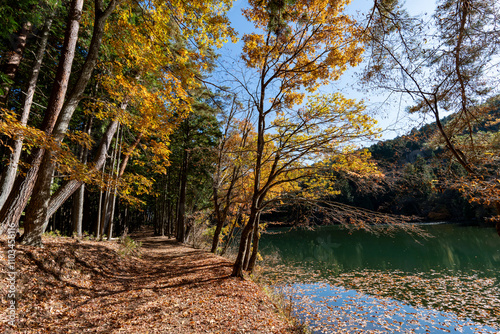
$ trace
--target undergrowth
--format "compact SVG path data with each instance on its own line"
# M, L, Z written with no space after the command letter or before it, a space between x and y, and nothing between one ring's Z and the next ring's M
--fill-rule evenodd
M128 236L126 236L119 239L120 246L117 252L120 256L125 257L134 256L141 257L142 254L141 249L142 244L141 242L137 242Z
M292 324L292 329L294 333L301 334L311 334L312 332L306 323L305 323L296 316L293 311L294 305L292 298L281 292L267 285L258 282L264 292L269 298L282 315Z

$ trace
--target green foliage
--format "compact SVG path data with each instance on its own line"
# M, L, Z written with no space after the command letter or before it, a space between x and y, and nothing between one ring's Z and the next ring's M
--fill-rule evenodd
M43 11L39 9L44 7L39 5L48 5L51 1L27 0L2 0L0 3L0 20L2 23L2 29L0 29L0 38L2 42L8 40L11 34L18 32L21 28L23 23L30 22L36 25L41 23ZM2 47L6 45L5 43L1 43Z
M56 229L57 230L52 231L48 231L44 233L45 236L52 237L61 237L62 235L60 231Z
M290 10L290 6L294 4L298 0L269 0L266 4L266 10L269 16L269 19L267 28L277 36L289 34L290 33L290 29L287 24L287 22L293 15L297 15L299 14L295 11Z
M117 253L124 257L135 256L140 257L142 254L140 247L141 248L142 244L141 242L137 242L128 236L127 236L120 238L120 247Z
M210 239L210 240L214 238L213 237L215 233L216 226L215 225L213 226L207 227L203 233L203 235Z

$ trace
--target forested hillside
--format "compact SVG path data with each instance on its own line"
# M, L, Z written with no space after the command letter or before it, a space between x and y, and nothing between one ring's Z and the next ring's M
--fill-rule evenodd
M456 180L466 175L466 171L457 163L452 161L449 156L449 151L443 146L437 133L437 123L433 122L418 129L414 129L407 135L380 142L369 147L373 159L381 169L383 176L376 180L365 180L339 173L336 184L341 191L338 200L344 203L369 209L394 214L415 215L431 221L454 220L476 220L482 222L494 214L494 208L490 205L482 205L475 203L471 203L470 198L466 192L460 190L460 185ZM494 98L490 101L489 112L473 126L473 137L485 137L493 143L498 141L498 134L500 114L499 106L500 102L499 98ZM442 124L448 126L453 123L455 114L442 119ZM363 187L366 182L376 182L380 185L375 189ZM460 135L467 136L465 131Z

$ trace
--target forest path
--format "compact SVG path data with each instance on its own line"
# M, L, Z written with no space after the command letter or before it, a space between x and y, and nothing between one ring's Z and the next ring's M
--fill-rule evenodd
M17 287L18 291L17 324L15 331L4 322L0 322L0 332L45 333L244 333L293 333L292 326L278 313L274 305L265 294L254 282L230 277L231 263L226 259L202 250L193 249L166 237L156 237L147 231L131 236L142 243L140 258L132 257L125 258L119 255L120 245L115 242L77 241L71 238L47 237L43 238L44 248L17 246L16 265L18 269ZM6 302L2 285L2 303L0 307L0 314L4 313ZM5 250L6 240L0 239L1 246Z

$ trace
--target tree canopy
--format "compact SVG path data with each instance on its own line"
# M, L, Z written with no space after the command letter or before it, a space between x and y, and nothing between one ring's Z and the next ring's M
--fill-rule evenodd
M405 213L425 216L438 211L438 205L411 206L412 198L440 202L439 193L462 192L458 204L468 201L500 210L498 172L498 82L492 71L497 68L499 37L498 10L492 1L440 0L433 15L413 16L397 0L375 0L365 19L347 15L345 0L249 0L241 15L254 26L243 34L239 58L232 61L218 50L225 44L238 38L228 19L232 0L189 1L63 0L8 2L0 10L3 21L0 76L1 142L0 158L4 166L0 180L0 233L12 227L23 232L22 243L40 246L42 234L49 228L102 239L124 234L142 224L153 225L157 234L173 236L182 243L207 238L213 252L224 253L235 239L239 241L233 276L239 276L255 267L261 230L281 209L296 221L335 223L370 229L370 222L384 222L407 227ZM341 94L331 85L350 68L363 65L362 82L366 87L405 95L411 102L407 112L433 116L435 124L407 135L421 138L415 141L398 138L367 148L362 147L379 137L380 130L366 103ZM390 205L388 196L401 196ZM404 158L393 153L401 148ZM403 192L411 193L407 202Z

